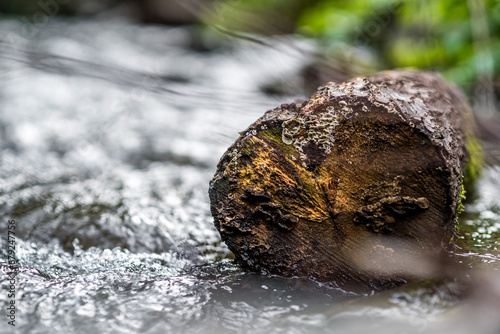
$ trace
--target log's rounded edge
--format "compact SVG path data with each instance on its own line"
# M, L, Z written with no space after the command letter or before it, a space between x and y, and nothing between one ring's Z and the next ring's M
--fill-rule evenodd
M428 260L437 257L454 235L466 163L478 158L479 150L474 142L474 121L466 100L460 90L435 73L411 71L390 71L340 84L330 83L322 87L308 100L300 104L286 104L268 112L243 132L222 157L210 185L209 191L215 226L238 261L249 268L265 273L311 276L321 279L333 279L344 286L351 282L359 282L372 287L383 287L401 283L414 276L424 275L432 269Z

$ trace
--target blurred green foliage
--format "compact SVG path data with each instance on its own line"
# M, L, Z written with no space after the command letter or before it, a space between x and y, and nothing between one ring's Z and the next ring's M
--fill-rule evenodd
M244 31L265 34L298 33L317 39L331 57L355 68L364 68L367 72L390 68L407 67L440 71L449 79L456 82L471 93L485 78L493 82L500 78L500 0L189 0L205 9L211 8L201 20L226 27L230 31ZM31 22L36 20L38 14L55 15L82 14L124 3L146 4L150 2L136 0L1 0L0 13L24 16ZM167 3L176 0L162 0Z
M456 82L465 88L470 88L484 76L497 77L500 71L500 0L494 0L321 0L317 1L299 0L247 0L243 1L227 0L225 3L230 10L226 10L223 22L230 29L250 30L261 33L266 31L272 34L279 30L287 33L296 32L317 38L336 57L340 57L344 60L359 61L360 54L370 54L374 69L409 67L441 71L447 78Z

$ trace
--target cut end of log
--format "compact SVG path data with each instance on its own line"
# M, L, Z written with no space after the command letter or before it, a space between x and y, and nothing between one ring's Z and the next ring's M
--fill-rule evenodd
M425 72L393 71L340 84L331 83L321 88L311 98L300 105L294 104L283 105L268 112L248 128L225 153L210 184L211 209L217 229L239 262L252 269L265 273L311 277L332 280L343 286L356 282L375 287L399 284L414 276L424 275L430 270L427 260L438 256L453 237L466 160L470 157L465 144L473 138L474 124L470 109L459 89L446 83L439 75Z

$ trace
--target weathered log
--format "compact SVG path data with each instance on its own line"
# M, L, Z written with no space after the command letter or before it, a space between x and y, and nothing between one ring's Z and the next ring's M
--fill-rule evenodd
M478 160L474 134L474 120L466 99L458 88L447 83L438 74L413 71L390 71L340 84L330 83L322 87L308 100L300 104L286 104L268 112L243 132L220 160L209 190L215 224L223 239L240 263L259 272L283 275L311 276L321 279L332 279L343 286L351 282L360 282L376 288L401 283L414 276L425 275L429 258L438 256L453 238L463 195L463 179L468 161ZM474 174L474 164L469 170Z

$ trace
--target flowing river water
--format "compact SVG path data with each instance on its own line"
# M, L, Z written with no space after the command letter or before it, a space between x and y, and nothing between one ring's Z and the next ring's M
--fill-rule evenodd
M14 20L0 21L0 213L1 253L0 333L210 333L499 333L500 325L500 165L487 164L477 187L477 193L461 218L461 230L455 250L449 254L458 262L457 279L418 282L393 290L362 296L332 286L303 278L266 277L245 272L233 263L215 228L209 211L208 184L220 156L244 129L269 109L305 96L301 93L285 95L265 95L266 87L300 85L300 71L307 65L314 47L310 42L294 37L274 38L265 45L236 40L221 41L191 28L142 27L123 22L52 21L40 27L27 27ZM16 227L15 253L19 266L16 270L15 297L9 294L11 269L8 264L8 228L11 224ZM15 328L9 324L7 307L15 301Z

